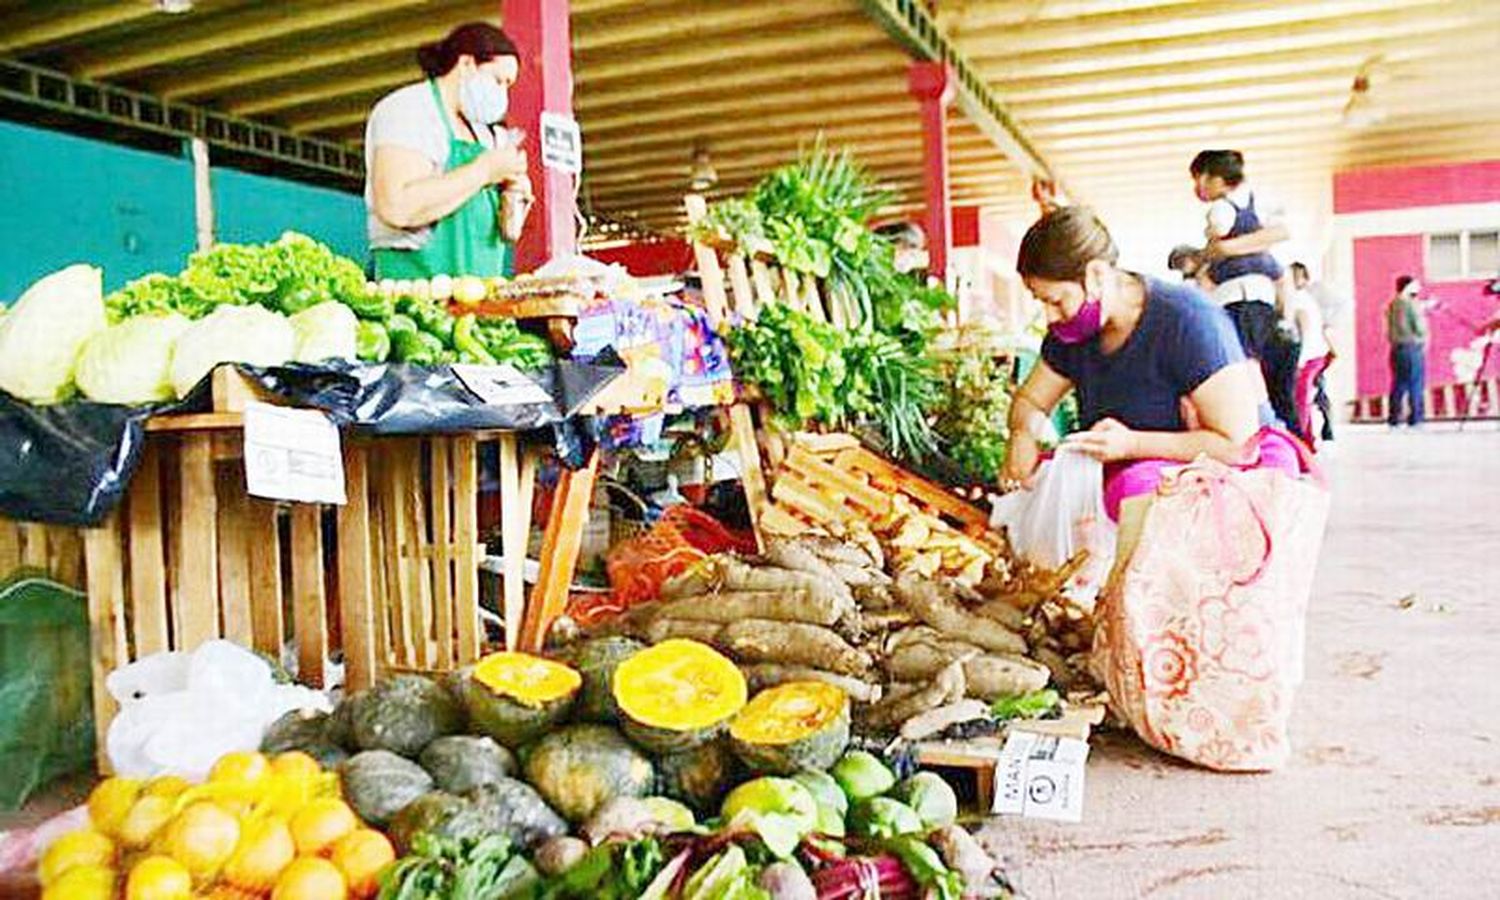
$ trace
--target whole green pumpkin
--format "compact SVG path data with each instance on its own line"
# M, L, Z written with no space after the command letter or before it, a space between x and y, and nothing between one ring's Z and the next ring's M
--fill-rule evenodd
M465 723L463 710L448 691L432 680L416 675L402 675L377 684L351 699L350 721L354 743L362 750L387 750L406 757L416 757L433 739L460 731Z
M527 779L550 805L572 823L583 823L605 802L618 797L646 797L652 792L655 782L655 771L650 761L616 729L599 724L579 724L562 728L547 735L535 743L526 755L525 772Z

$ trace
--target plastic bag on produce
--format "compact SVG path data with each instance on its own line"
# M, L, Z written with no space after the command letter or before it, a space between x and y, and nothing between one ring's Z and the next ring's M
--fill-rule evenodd
M146 778L169 773L195 780L205 777L215 760L230 751L258 749L266 727L287 712L300 709L330 712L333 706L323 693L295 685L275 683L271 666L262 658L232 642L219 640L205 643L191 653L163 651L114 670L106 679L106 687L121 708L108 730L106 748L117 775Z
M1061 569L1084 550L1089 555L1068 580L1063 592L1077 604L1090 609L1114 564L1116 529L1105 508L1102 463L1078 451L1061 448L1040 466L1032 489L1012 492L996 500L992 507L991 528L1004 528L1012 548L1020 558L1048 571Z
M94 760L94 747L88 614L84 594L44 578L24 573L0 583L0 809L18 808L33 792L59 776L89 768Z
M754 553L756 548L753 538L737 534L709 515L688 505L670 507L646 534L618 543L606 556L606 569L612 589L613 605L593 604L585 624L640 603L656 599L663 583L711 555L725 552Z
M1290 755L1288 729L1294 692L1302 680L1305 613L1329 507L1328 492L1315 481L1268 469L1235 470L1205 459L1167 475L1145 515L1141 533L1123 573L1102 596L1096 616L1093 668L1109 692L1112 706L1151 746L1195 763L1223 771L1259 771L1278 768Z

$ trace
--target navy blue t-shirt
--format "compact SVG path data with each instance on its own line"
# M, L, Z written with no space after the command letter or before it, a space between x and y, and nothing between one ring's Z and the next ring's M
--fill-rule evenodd
M1147 297L1138 324L1122 346L1109 355L1102 352L1098 337L1080 344L1068 345L1048 335L1042 344L1042 357L1049 367L1073 383L1078 399L1081 426L1086 429L1102 419L1113 417L1131 429L1149 431L1185 431L1179 401L1220 370L1246 359L1229 316L1193 286L1143 277ZM1262 424L1270 424L1269 407L1262 405Z

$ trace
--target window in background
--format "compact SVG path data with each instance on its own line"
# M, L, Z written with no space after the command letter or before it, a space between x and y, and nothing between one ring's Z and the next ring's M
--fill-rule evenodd
M1425 272L1428 281L1446 281L1460 279L1463 274L1462 249L1462 233L1429 234L1428 239Z
M1468 233L1468 275L1473 278L1493 279L1500 275L1500 229L1487 231L1476 231Z
M1500 274L1500 229L1478 230L1429 234L1426 239L1426 280L1430 282L1491 279Z

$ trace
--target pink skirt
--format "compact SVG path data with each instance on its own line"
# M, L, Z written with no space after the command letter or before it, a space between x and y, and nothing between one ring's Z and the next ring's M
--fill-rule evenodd
M1121 503L1126 499L1156 492L1164 471L1183 466L1182 461L1159 459L1142 459L1108 464L1104 468L1104 499L1107 512L1112 520L1118 521ZM1300 440L1283 429L1267 426L1250 439L1247 445L1246 462L1237 467L1241 469L1267 468L1279 470L1295 477L1312 471L1310 452Z

